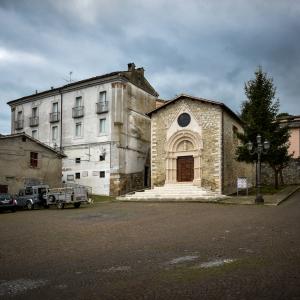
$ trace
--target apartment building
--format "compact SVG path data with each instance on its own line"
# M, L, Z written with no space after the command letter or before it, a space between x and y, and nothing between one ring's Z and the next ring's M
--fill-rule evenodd
M66 182L74 182L92 187L94 194L119 195L149 185L150 147L150 119L145 114L154 109L158 94L144 76L144 69L135 67L135 63L130 63L127 70L115 72L79 81L21 98L8 102L11 108L11 134L24 132L43 143L61 151L67 156L62 162L62 180Z

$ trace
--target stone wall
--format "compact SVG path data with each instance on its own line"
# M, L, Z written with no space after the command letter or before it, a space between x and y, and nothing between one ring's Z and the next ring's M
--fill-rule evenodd
M188 98L184 98L173 103L152 114L151 131L151 186L161 186L165 184L166 176L166 152L167 132L168 130L182 112L186 112L190 114L192 119L197 123L200 129L196 133L200 135L203 146L201 152L200 169L201 167L201 186L208 188L212 190L221 192L221 109L219 106L194 100ZM192 131L195 129L187 126L183 129Z
M122 174L111 174L110 179L110 195L112 196L116 196L123 195L129 192L134 191L140 190L144 188L144 172L136 172L138 173Z
M283 174L284 184L300 184L300 159L292 159L289 164L284 170L283 168ZM274 172L272 168L270 168L270 166L266 164L262 164L261 171L261 181L263 185L274 185Z
M231 194L236 192L237 184L237 177L248 177L248 182L254 185L255 177L255 166L252 164L247 164L243 162L239 162L235 160L235 154L239 141L237 137L236 132L243 132L243 129L241 125L237 120L232 118L228 113L224 111L223 114L223 185L222 194Z

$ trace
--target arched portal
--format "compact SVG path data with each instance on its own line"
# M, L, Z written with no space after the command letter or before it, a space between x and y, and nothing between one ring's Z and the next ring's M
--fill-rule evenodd
M173 183L185 181L192 181L194 185L201 186L201 176L202 170L201 161L202 141L200 136L198 133L188 130L182 130L173 134L169 139L166 144L166 183Z

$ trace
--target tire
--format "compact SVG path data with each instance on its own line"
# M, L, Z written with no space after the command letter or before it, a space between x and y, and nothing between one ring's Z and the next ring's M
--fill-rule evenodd
M65 203L61 202L58 202L57 204L57 208L60 209L64 209Z
M74 207L77 208L79 208L81 204L80 202L76 202L75 204L74 202Z
M55 201L55 197L52 195L50 195L48 199L49 199L49 202L54 203Z
M26 204L26 208L29 210L33 210L34 209L34 205L31 201L27 201Z

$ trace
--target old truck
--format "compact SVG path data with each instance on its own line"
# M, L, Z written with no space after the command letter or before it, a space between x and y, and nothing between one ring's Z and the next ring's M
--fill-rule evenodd
M52 188L47 190L46 197L46 206L55 205L59 208L62 209L67 205L72 205L76 208L79 208L82 203L88 203L90 190L88 187L79 185L66 185L66 186L58 188Z
M16 198L17 202L17 206L21 207L25 207L30 210L31 210L38 206L45 206L46 204L46 194L49 187L48 185L41 184L39 185L29 185L25 187L26 188L20 190Z

